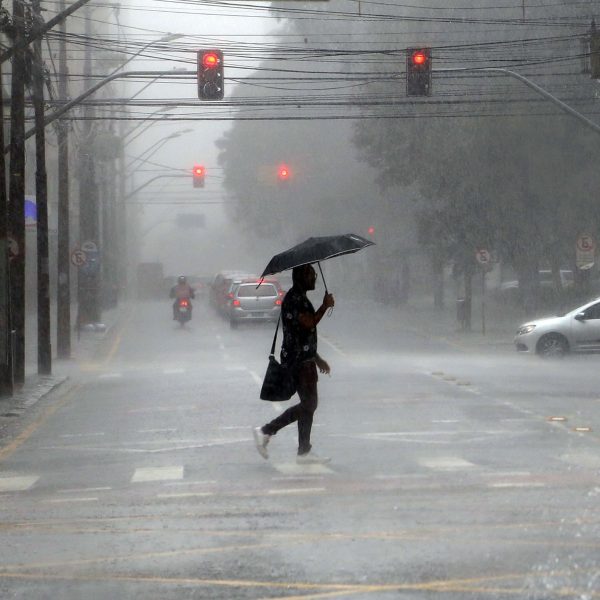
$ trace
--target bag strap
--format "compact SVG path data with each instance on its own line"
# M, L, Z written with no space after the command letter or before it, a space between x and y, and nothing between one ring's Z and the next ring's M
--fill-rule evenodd
M278 319L276 328L275 332L271 349L270 356L274 356L275 353L276 341L278 333L278 330L281 319L281 314L280 314Z

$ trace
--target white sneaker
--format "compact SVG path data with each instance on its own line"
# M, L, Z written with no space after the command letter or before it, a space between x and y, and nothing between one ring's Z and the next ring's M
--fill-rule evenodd
M296 460L297 464L325 464L331 461L331 457L324 457L320 456L312 450L305 454L298 455Z
M268 455L267 446L269 442L271 436L263 433L261 427L255 427L253 430L254 439L257 450L264 459L268 459Z

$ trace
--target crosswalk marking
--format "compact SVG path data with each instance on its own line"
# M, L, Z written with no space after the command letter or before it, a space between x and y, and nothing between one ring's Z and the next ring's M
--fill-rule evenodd
M165 493L156 495L157 498L168 499L184 498L197 497L209 497L215 494L212 492L183 492L179 493Z
M440 456L438 457L427 457L418 459L419 464L430 469L444 471L465 469L469 469L476 466L472 463L459 457L451 456Z
M298 488L276 489L269 489L267 494L274 495L298 494L319 493L326 491L326 488L320 487L314 487L312 488Z
M24 491L30 489L38 480L40 476L12 476L10 477L4 477L0 478L0 492L7 492Z
M131 480L131 481L136 483L143 482L163 481L174 480L179 480L183 479L184 471L184 466L166 466L164 467L153 467L137 468Z
M335 471L333 471L325 465L321 464L315 464L299 465L295 463L272 463L272 466L284 475L298 475L321 474L331 474Z
M74 502L91 502L98 501L98 497L76 497L74 498L56 498L44 500L41 502L55 504L60 504Z

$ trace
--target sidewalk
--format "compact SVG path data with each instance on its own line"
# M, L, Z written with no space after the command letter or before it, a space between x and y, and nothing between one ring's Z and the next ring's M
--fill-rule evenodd
M53 322L52 338L53 354L52 375L42 376L37 374L37 322L36 315L29 315L26 327L26 357L25 380L23 386L16 390L12 397L0 397L0 439L5 428L21 416L42 398L66 382L78 368L79 363L93 359L102 346L103 342L111 335L111 331L119 322L124 312L125 305L120 303L119 307L103 312L102 321L106 327L104 331L82 330L78 339L77 332L73 332L71 344L71 358L67 360L59 359L54 356L56 335Z

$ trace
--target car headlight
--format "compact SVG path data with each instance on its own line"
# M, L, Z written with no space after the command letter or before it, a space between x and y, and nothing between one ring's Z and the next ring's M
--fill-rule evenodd
M517 333L517 335L523 335L531 333L536 327L536 325L534 324L527 324L518 328Z

